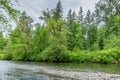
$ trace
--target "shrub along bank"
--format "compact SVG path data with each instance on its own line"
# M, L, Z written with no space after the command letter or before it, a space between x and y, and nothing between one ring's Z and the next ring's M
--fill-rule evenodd
M64 46L59 46L55 45L50 47L49 47L45 49L42 53L39 53L35 55L30 54L29 57L30 58L26 61L35 61L50 62L73 62L82 63L86 62L95 63L101 63L105 64L112 63L119 63L120 61L120 49L118 48L114 48L106 50L96 51L80 51L76 50L72 51L68 51L66 47ZM20 58L18 59L14 59L13 55L4 54L0 54L0 59L14 60L18 60L23 61L21 57L21 60Z
M69 61L72 62L81 62L79 63L84 62L100 63L105 63L103 64L112 63L119 63L120 61L119 57L120 59L120 49L118 48L113 48L111 49L99 51L83 51L71 52L69 55Z

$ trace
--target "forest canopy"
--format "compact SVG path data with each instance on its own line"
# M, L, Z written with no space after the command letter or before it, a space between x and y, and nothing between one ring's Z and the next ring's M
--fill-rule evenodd
M120 8L120 1L118 0L101 0L97 3L96 4L94 13L93 11L92 13L89 9L86 14L84 14L82 6L80 8L78 12L76 12L70 9L67 14L66 18L63 18L63 8L60 0L57 2L56 7L50 10L48 9L42 11L42 15L38 18L44 21L44 24L40 23L41 22L33 24L34 20L29 16L27 15L25 11L22 12L13 8L9 1L10 0L1 0L0 3L0 59L12 60L29 61L37 61L58 62L84 62L105 63L119 63L120 61ZM14 29L13 28L11 24L10 20L13 20L16 25ZM5 12L8 16L4 15ZM5 37L4 34L8 34Z

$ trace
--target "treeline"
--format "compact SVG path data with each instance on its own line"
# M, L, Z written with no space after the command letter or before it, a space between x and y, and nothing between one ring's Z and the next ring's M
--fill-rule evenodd
M120 61L120 9L119 0L100 0L96 5L94 13L93 11L92 13L89 9L85 15L81 6L78 13L70 9L66 18L64 20L63 15L63 9L60 0L58 2L55 8L51 10L46 10L42 11L43 16L38 17L45 22L44 23L44 24L39 23L33 24L33 19L24 12L20 13L20 11L18 11L12 8L7 0L3 1L0 1L0 6L5 7L2 9L5 9L11 18L10 19L14 20L16 24L16 26L14 29L8 28L9 24L9 19L7 22L7 18L1 12L0 16L0 20L1 20L0 24L3 26L7 26L5 30L3 29L6 27L1 27L0 38L0 59L14 60L29 61L39 61L60 62L85 62L106 63L119 63ZM5 34L7 33L8 37L4 37L3 34Z

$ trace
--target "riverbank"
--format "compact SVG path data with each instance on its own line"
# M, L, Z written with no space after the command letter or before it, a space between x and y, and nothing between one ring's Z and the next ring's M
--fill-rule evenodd
M48 69L44 70L41 72L37 72L41 74L46 74L47 75L61 77L66 78L72 80L120 80L120 75L118 74L111 74L100 72L95 73L87 72L83 72L71 71L57 70L51 70Z

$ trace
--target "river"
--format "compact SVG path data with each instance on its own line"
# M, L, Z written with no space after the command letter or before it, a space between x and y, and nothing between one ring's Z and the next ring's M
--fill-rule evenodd
M64 80L79 79L77 75L78 73L83 72L91 74L92 73L96 73L94 74L98 73L113 74L117 75L119 78L120 70L120 65L118 64L111 64L107 65L103 64L90 64L86 63L82 64L78 63L50 63L34 62L20 62L10 61L6 61L0 60L0 80ZM73 78L71 75L73 74L74 75L75 72L76 76L77 77L73 76ZM67 74L68 72L68 76Z

